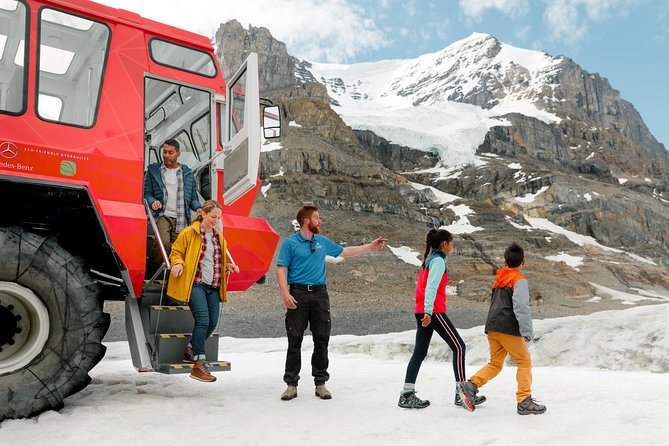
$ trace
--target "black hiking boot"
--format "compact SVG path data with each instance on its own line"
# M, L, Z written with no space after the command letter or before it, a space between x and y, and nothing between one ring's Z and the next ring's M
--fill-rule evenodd
M416 396L416 391L406 391L401 393L399 399L398 406L404 408L416 409L420 409L428 407L431 403L427 400L422 400Z

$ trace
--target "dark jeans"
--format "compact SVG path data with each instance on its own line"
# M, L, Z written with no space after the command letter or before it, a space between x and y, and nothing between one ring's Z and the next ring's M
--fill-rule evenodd
M310 291L291 288L290 293L297 301L297 308L286 312L285 320L288 343L284 380L288 384L297 385L300 378L299 374L301 367L301 347L304 333L308 324L312 334L314 348L311 360L313 378L316 385L324 383L330 378L327 369L329 364L328 353L328 346L331 328L329 297L326 289L315 291Z
M416 313L417 327L415 344L413 354L408 364L405 379L405 383L411 383L415 384L422 362L427 354L433 332L436 331L447 343L453 352L453 365L455 382L466 381L465 366L465 353L466 349L465 344L453 324L445 313L433 313L429 327L422 327L421 323L424 313Z
M206 359L205 352L205 344L207 339L214 331L218 323L220 306L219 293L219 289L203 284L193 284L189 305L192 314L194 319L194 325L191 342L193 356L198 360L202 360Z

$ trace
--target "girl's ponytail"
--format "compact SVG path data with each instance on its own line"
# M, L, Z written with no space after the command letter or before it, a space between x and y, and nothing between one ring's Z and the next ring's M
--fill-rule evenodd
M423 270L426 266L426 261L431 250L434 249L438 249L443 241L449 242L453 240L452 234L448 231L444 229L437 229L433 228L427 233L426 240L426 244L424 256L423 261L421 267Z

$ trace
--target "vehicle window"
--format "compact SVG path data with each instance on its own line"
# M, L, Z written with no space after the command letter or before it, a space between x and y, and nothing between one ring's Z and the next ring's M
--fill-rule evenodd
M181 70L209 77L215 77L216 73L216 68L212 56L205 52L158 39L151 39L150 44L150 54L152 58L156 63Z
M229 118L230 119L229 126L229 133L230 131L229 139L232 139L237 133L241 131L244 126L244 117L246 105L245 99L246 95L246 71L244 71L237 80L232 90L232 97L228 99L231 101L231 112Z
M225 132L226 124L225 120L226 116L225 109L226 111L226 106L224 102L217 102L217 115L218 119L217 120L219 140L219 144L223 147L225 146L225 140L226 136Z
M161 146L167 139L174 138L180 143L180 153L179 162L192 167L197 166L200 162L209 158L211 151L212 119L212 92L166 80L147 77L145 81L145 156L150 159L155 151L159 154Z
M193 124L191 133L197 154L198 159L202 160L209 158L211 151L210 137L211 133L210 117L208 113Z
M6 0L0 0L0 112L15 114L24 113L26 105L26 72L25 68L26 60L26 53L24 49L24 43L27 37L26 6L21 2Z
M166 118L170 116L178 109L183 105L182 101L179 98L176 92L172 92L172 93L162 104L163 109L165 110L164 114Z
M38 63L38 83L37 112L42 119L78 126L90 127L94 125L98 109L101 86L110 36L109 28L103 24L49 8L43 8L40 14L40 41ZM54 118L53 98L60 99L60 109L58 115Z
M180 146L180 156L178 161L191 167L192 167L198 163L199 159L193 149L191 141L188 134L184 131L182 131L173 138L177 140Z
M237 149L225 158L225 173L223 183L224 181L224 190L227 191L239 183L242 179L248 175L249 170L248 155L249 155L248 140L244 140Z
M153 129L166 118L166 114L164 108L161 107L152 113L150 117L146 121L146 132L150 131Z
M39 110L39 114L45 118L50 120L59 121L63 103L60 98L43 94L40 94L38 104Z

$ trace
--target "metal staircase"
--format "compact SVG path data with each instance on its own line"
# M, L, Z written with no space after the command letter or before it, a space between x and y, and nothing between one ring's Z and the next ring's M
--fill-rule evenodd
M189 307L173 303L168 297L162 295L164 286L159 283L144 285L142 297L133 302L126 300L126 323L128 327L128 332L137 332L136 319L141 321L141 331L143 335L150 365L143 364L139 354L133 353L134 346L138 351L141 346L139 342L130 342L134 366L140 370L153 371L169 374L190 373L193 364L182 361L184 349L192 338L193 318ZM231 364L227 361L218 361L218 345L219 337L218 333L214 333L206 340L205 348L209 372L227 371L231 369ZM139 318L132 318L132 312L139 313Z

